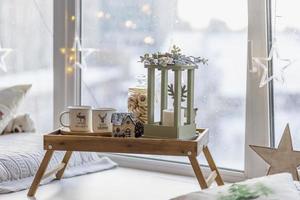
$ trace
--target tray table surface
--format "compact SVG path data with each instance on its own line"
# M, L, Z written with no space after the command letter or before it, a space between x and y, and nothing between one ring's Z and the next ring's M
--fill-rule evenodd
M208 129L197 129L197 133L195 137L189 140L183 140L163 138L147 138L143 137L139 138L120 138L116 137L100 136L103 134L87 133L78 133L70 132L60 129L59 129L51 133L44 135L44 149L47 150L75 151L87 151L104 152L125 153L144 154L167 155L185 156L190 155L198 155L202 150L208 143L209 132Z

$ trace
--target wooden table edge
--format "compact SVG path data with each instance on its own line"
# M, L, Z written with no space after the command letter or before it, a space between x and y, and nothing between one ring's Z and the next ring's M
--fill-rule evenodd
M155 138L122 138L106 137L87 135L89 136L77 135L61 135L59 130L54 131L50 134L44 135L44 149L47 150L74 151L88 151L103 152L126 153L142 154L165 155L184 156L188 156L192 155L196 156L200 154L203 148L208 143L209 133L208 129L196 129L200 132L197 138L193 140L179 140L175 139ZM97 145L97 143L101 144L102 146Z

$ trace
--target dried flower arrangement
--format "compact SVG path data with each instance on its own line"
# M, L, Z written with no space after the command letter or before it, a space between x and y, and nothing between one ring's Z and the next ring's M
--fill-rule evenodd
M205 65L208 61L208 59L199 57L189 56L188 56L181 54L181 50L178 46L174 45L171 50L171 52L162 53L160 52L155 53L151 54L147 53L143 55L145 56L140 56L140 62L144 63L146 65L159 65L163 66L174 65L197 65L201 63Z

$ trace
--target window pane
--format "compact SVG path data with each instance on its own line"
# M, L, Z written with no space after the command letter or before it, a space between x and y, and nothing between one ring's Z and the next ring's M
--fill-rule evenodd
M296 0L277 0L277 2L273 1L272 13L273 27L273 40L277 41L277 48L279 55L282 59L290 59L295 61L284 71L284 82L278 81L274 81L274 92L275 100L274 98L275 120L275 133L276 145L278 145L286 124L289 123L293 139L294 147L299 150L300 148L300 133L299 135L300 125L299 117L300 109L300 82L299 75L300 71L299 67L300 37L300 25L299 21L300 15L299 10L300 2ZM273 60L273 68L276 73L289 62L284 62L275 57Z
M52 67L52 43L53 39L52 26L53 11L52 0L35 0L31 1L15 0L0 0L0 45L4 48L11 48L12 52L4 59L7 67L7 72L0 71L0 87L4 87L19 84L32 84L32 88L20 106L19 113L29 113L34 120L37 131L48 131L52 129L53 103L53 90Z
M128 88L136 85L135 76L146 72L142 64L138 62L139 56L147 52L167 52L173 44L180 46L184 54L189 55L202 56L209 59L209 65L201 67L196 71L195 104L198 109L197 122L197 127L209 127L211 135L209 144L218 166L239 169L244 169L245 86L246 78L247 12L247 0L233 0L222 1L212 0L173 0L169 1L155 0L129 0L125 1L121 0L91 0L82 2L82 40L84 48L96 48L100 51L86 57L87 69L83 71L82 102L86 104L103 107L114 107L121 111L127 111L127 100Z

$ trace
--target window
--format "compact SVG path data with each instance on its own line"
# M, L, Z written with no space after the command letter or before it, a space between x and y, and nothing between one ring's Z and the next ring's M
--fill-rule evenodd
M53 9L53 1L32 0L24 2L20 0L1 0L0 5L0 46L14 50L5 58L8 71L0 74L0 88L15 84L32 83L33 87L23 104L20 112L29 112L34 119L38 130L44 132L52 129L53 111L56 124L60 112L68 105L79 104L78 96L81 96L82 103L99 107L115 107L121 112L127 112L128 88L136 85L136 76L147 73L142 64L137 62L144 52L168 51L173 44L180 46L185 54L204 56L209 59L209 65L200 67L196 74L196 91L195 104L198 109L197 120L198 127L209 127L211 133L210 148L219 167L241 170L255 170L257 158L247 151L247 144L267 145L268 134L267 88L259 89L258 77L246 79L247 69L247 39L253 40L255 56L263 56L267 49L265 45L266 12L265 1L255 0L229 0L225 1L209 0L122 0L56 1ZM299 15L295 9L299 3L295 0L276 0L270 0L272 7L272 34L282 58L298 59L299 45ZM290 122L296 148L300 146L300 138L296 136L298 99L297 72L295 61L285 71L285 84L274 82L275 135L277 144L286 122ZM89 48L89 52L81 53L82 69L73 70L60 50L64 48L73 48L73 36L80 36L82 48ZM282 64L273 59L273 71L279 70ZM81 21L75 15L79 4L81 9ZM158 159L174 160L174 158L160 157ZM74 34L79 27L82 34ZM78 87L80 81L79 76L81 80L81 94ZM176 162L186 162L182 159L175 159ZM53 39L53 24L55 35ZM246 87L246 80L250 88ZM80 27L75 26L80 22Z
M205 57L209 59L209 64L198 69L196 73L196 85L195 104L198 109L197 120L198 127L209 127L211 135L210 148L219 167L244 170L245 108L247 49L247 1L235 0L220 1L214 0L207 1L201 0L173 0L169 1L155 0L145 0L141 1L133 0L104 0L100 1L99 0L82 1L82 48L94 48L99 50L84 58L88 67L82 71L82 103L99 107L113 107L122 112L127 111L127 102L128 88L136 85L135 76L146 73L142 64L137 62L144 52L168 51L173 44L180 46L186 54Z
M298 65L299 65L300 37L300 24L299 22L300 14L297 8L300 6L299 1L295 0L272 0L272 16L273 24L272 36L273 41L276 41L278 53L282 59L290 59L292 62L284 72L284 81L274 81L274 106L275 142L275 146L277 146L281 137L286 124L289 123L293 140L294 148L299 150L300 146L300 137L299 133L300 123L299 119L300 107L300 86L299 75L300 71ZM273 69L274 73L278 72L283 67L289 63L287 62L282 62L276 56L273 60Z
M41 132L50 131L53 125L52 121L53 115L53 102L52 51L53 34L52 31L52 23L53 11L52 0L32 0L28 1L18 0L0 0L0 45L4 48L11 48L12 51L5 59L7 70L6 74L0 71L0 87L4 87L19 84L32 84L31 90L26 97L18 113L29 113L34 120L37 131Z

